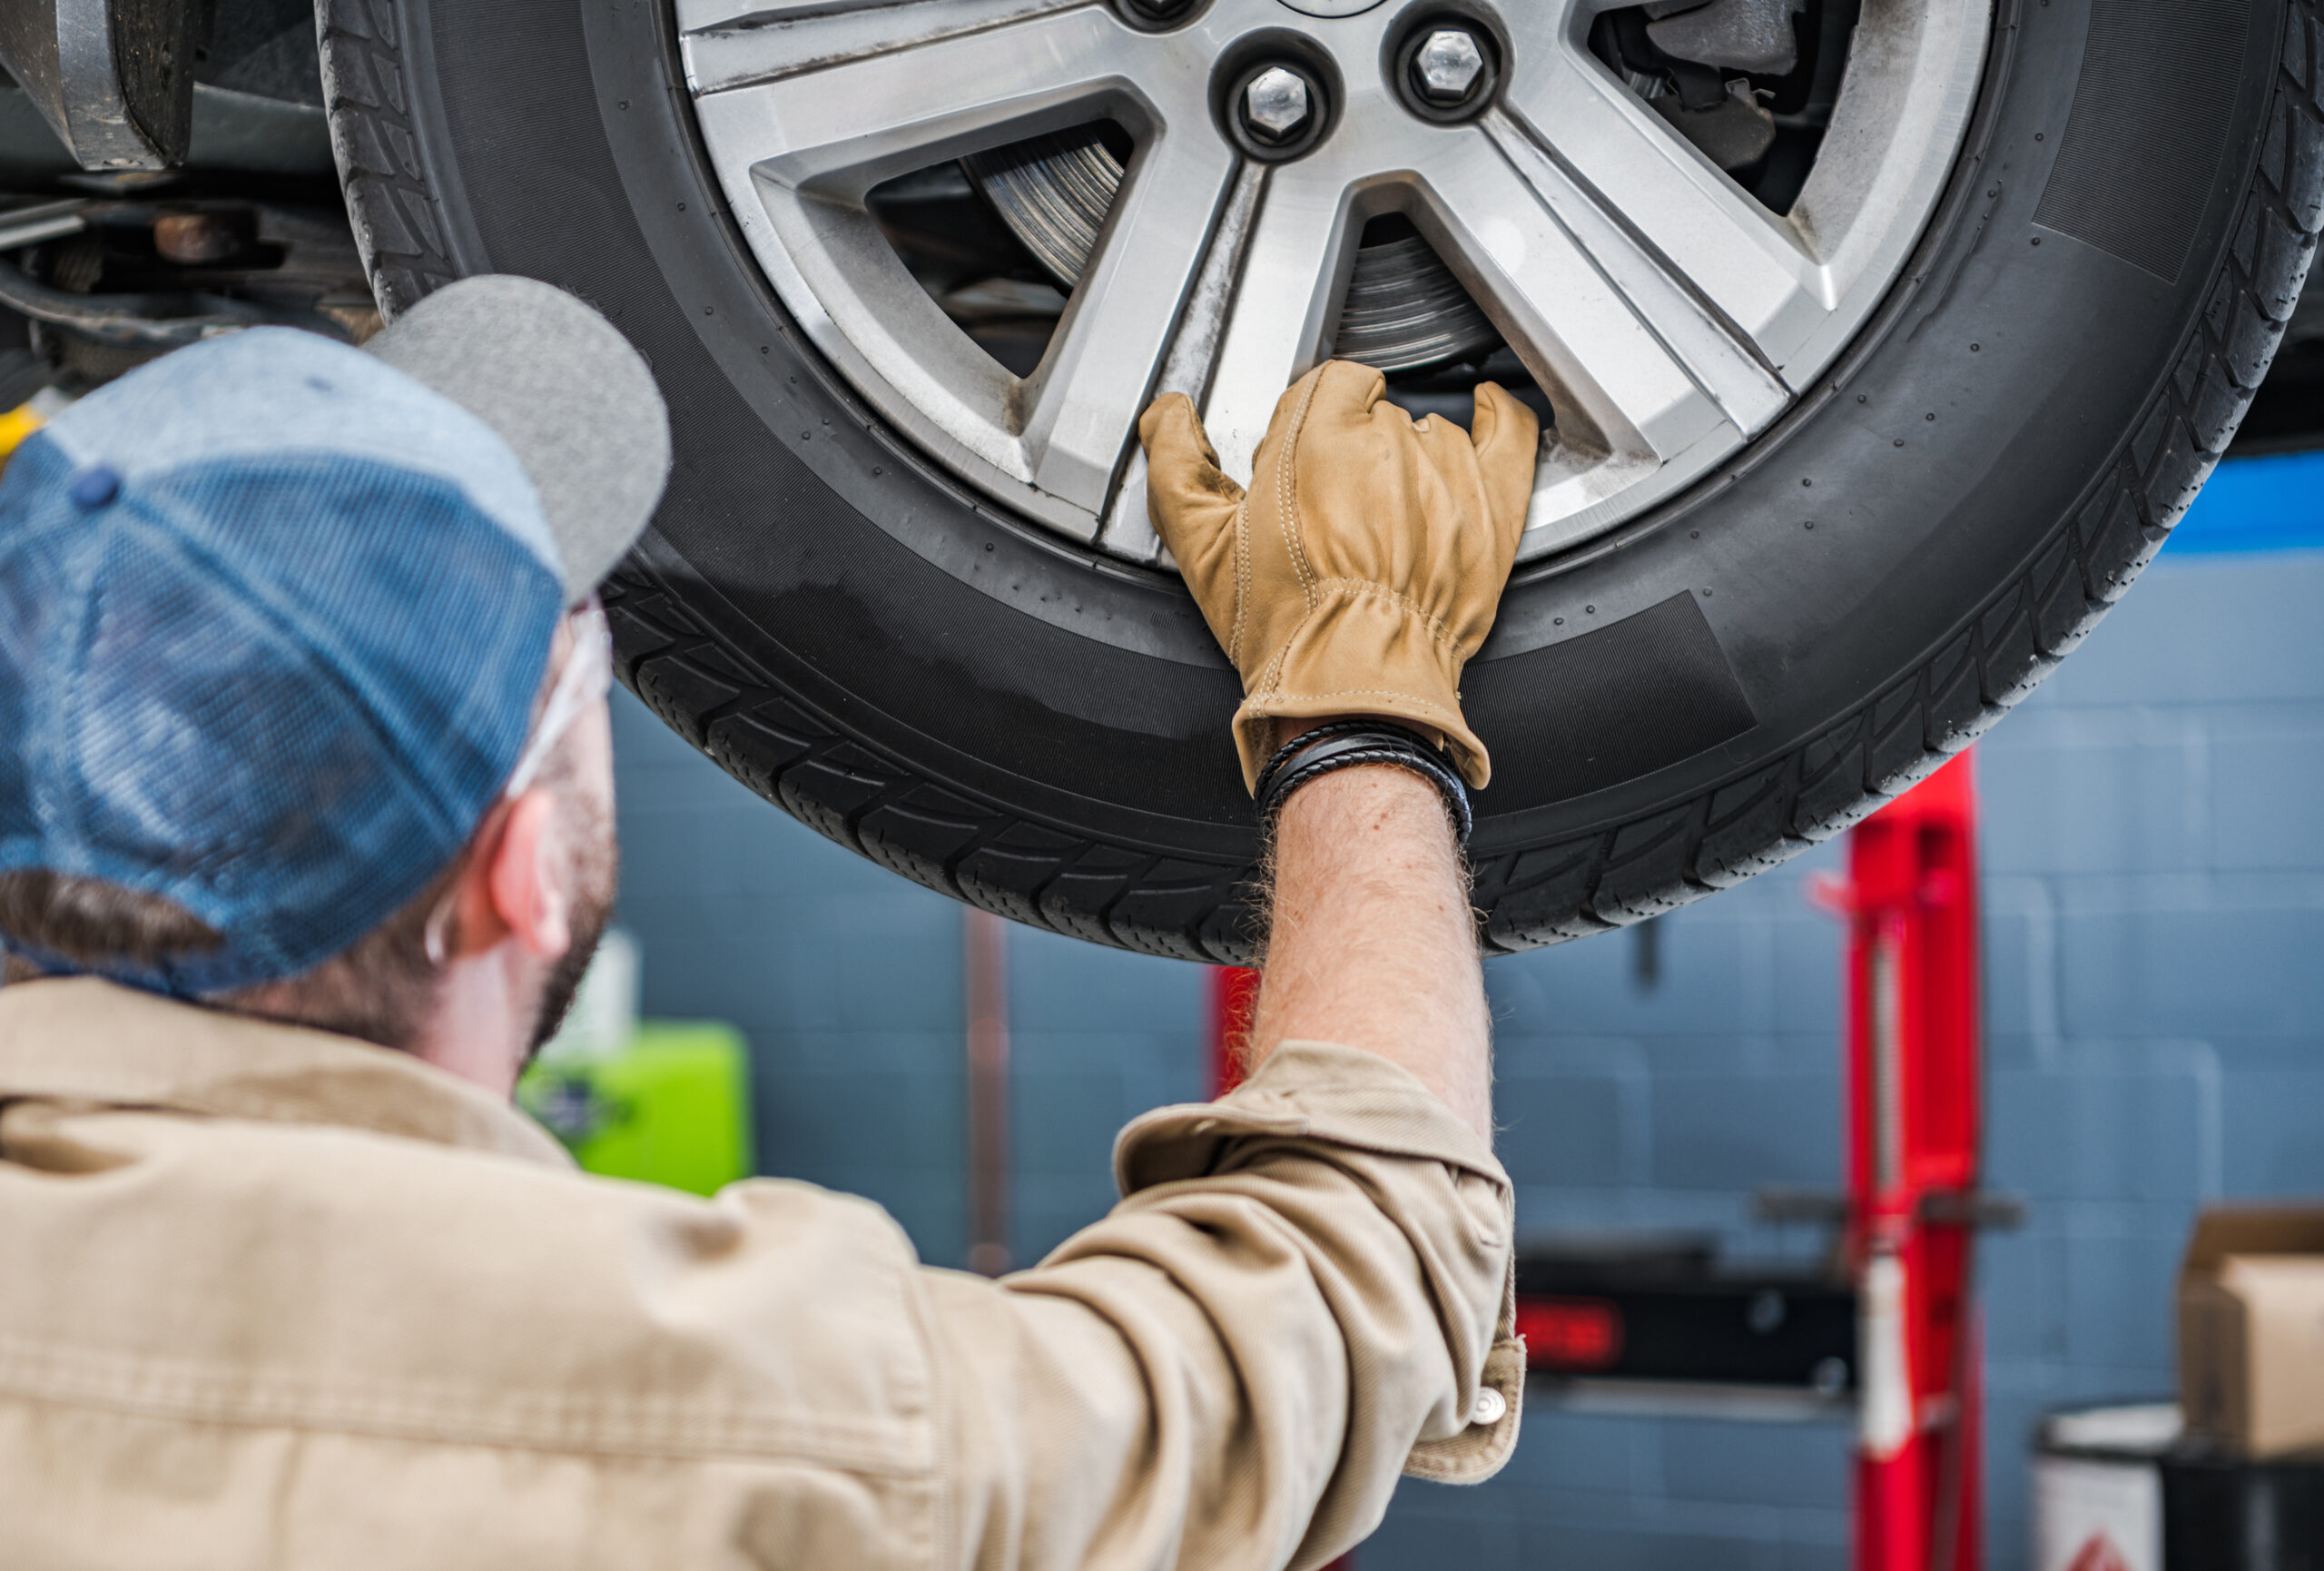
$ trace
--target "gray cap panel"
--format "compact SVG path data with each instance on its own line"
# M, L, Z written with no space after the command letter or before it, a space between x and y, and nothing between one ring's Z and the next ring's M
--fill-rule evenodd
M561 552L567 602L577 602L596 588L641 535L662 495L672 459L666 408L645 360L617 330L582 301L544 282L509 275L484 275L453 282L403 312L365 347L380 359L478 415L507 442L530 475Z

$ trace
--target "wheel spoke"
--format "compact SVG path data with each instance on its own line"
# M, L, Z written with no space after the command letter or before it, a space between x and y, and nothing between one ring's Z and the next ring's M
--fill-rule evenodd
M1683 450L1720 421L1721 411L1649 324L1607 279L1508 161L1471 154L1423 162L1413 218L1549 393L1557 414L1555 440L1564 446L1628 459L1661 460Z
M728 149L749 148L757 178L824 200L854 203L882 180L981 148L1111 113L1143 128L1166 117L1124 80L1126 31L1099 11L1083 8L1039 12L1000 25L917 38L915 43L804 66L793 74L740 78L745 84L703 92L696 104L709 139ZM811 26L837 27L862 16L888 17L881 13L842 13ZM714 38L743 39L751 35L707 34L689 39L690 48ZM931 6L894 6L898 12L928 13ZM982 0L955 0L973 10Z
M1245 483L1274 410L1285 387L1328 354L1334 324L1332 317L1354 257L1346 183L1312 166L1295 163L1275 168L1266 181L1228 305L1203 409L1204 423L1226 472Z
M1240 167L1211 237L1190 295L1177 321L1167 357L1151 390L1154 397L1171 391L1183 392L1200 405L1207 393L1236 279L1251 236L1268 172L1265 164L1247 163ZM1146 491L1147 464L1142 448L1133 447L1105 523L1100 543L1107 548L1139 560L1153 561L1162 548L1152 528Z
M681 35L714 30L738 31L751 28L777 26L835 14L872 9L892 4L892 0L675 0L673 10Z
M1482 127L1505 163L1462 159L1452 177L1430 183L1450 210L1457 236L1448 242L1479 274L1500 279L1482 285L1486 296L1503 296L1516 341L1560 344L1579 362L1575 368L1633 418L1675 390L1659 358L1700 390L1727 420L1746 435L1766 429L1788 403L1790 391L1732 324L1660 266L1653 254L1611 221L1505 116L1494 114ZM1657 454L1675 450L1649 421L1637 427ZM1537 209L1548 222L1538 234L1525 232L1528 209ZM1700 433L1699 417L1682 419L1680 446ZM1641 329L1659 353L1641 351L1630 338Z
M1230 150L1215 135L1168 135L1144 150L1118 196L1090 266L1078 281L1071 305L1030 388L1023 440L1037 486L1080 506L1100 511L1204 257L1206 244L1236 163Z
M683 57L689 86L696 95L744 86L899 52L913 51L1083 5L1084 0L681 0L678 12Z
M896 0L675 0L673 10L680 35L719 29L731 30L779 25L841 13L881 8L893 5Z
M1629 240L1599 256L1616 285L1627 289L1641 264L1681 281L1769 366L1778 368L1822 326L1832 307L1829 281L1794 228L1757 203L1553 24L1556 7L1541 5L1519 49L1530 64L1511 80L1506 114Z

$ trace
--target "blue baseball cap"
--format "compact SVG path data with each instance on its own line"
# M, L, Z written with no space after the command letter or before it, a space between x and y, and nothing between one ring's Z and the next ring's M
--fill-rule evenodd
M487 277L454 285L409 311L366 351L289 329L256 329L209 341L155 361L81 400L22 444L0 477L0 873L34 869L98 879L170 899L222 936L218 947L144 964L32 958L174 994L202 994L294 975L340 952L413 898L462 847L519 760L556 623L633 545L658 499L668 465L667 418L645 365L617 331L580 301L534 281Z

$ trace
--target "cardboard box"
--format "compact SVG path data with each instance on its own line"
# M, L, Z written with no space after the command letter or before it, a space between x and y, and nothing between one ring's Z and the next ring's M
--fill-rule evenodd
M2214 1208L2199 1218L2181 1266L2177 1299L2181 1399L2188 1434L2255 1458L2324 1447L2324 1205Z

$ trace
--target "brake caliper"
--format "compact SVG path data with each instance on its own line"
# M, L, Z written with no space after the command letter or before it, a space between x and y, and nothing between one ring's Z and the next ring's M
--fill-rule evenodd
M1596 52L1679 131L1720 167L1733 173L1760 163L1776 141L1777 123L1766 102L1776 91L1753 80L1783 81L1801 72L1801 38L1797 18L1807 11L1807 0L1649 0L1641 5L1603 14L1591 35Z

